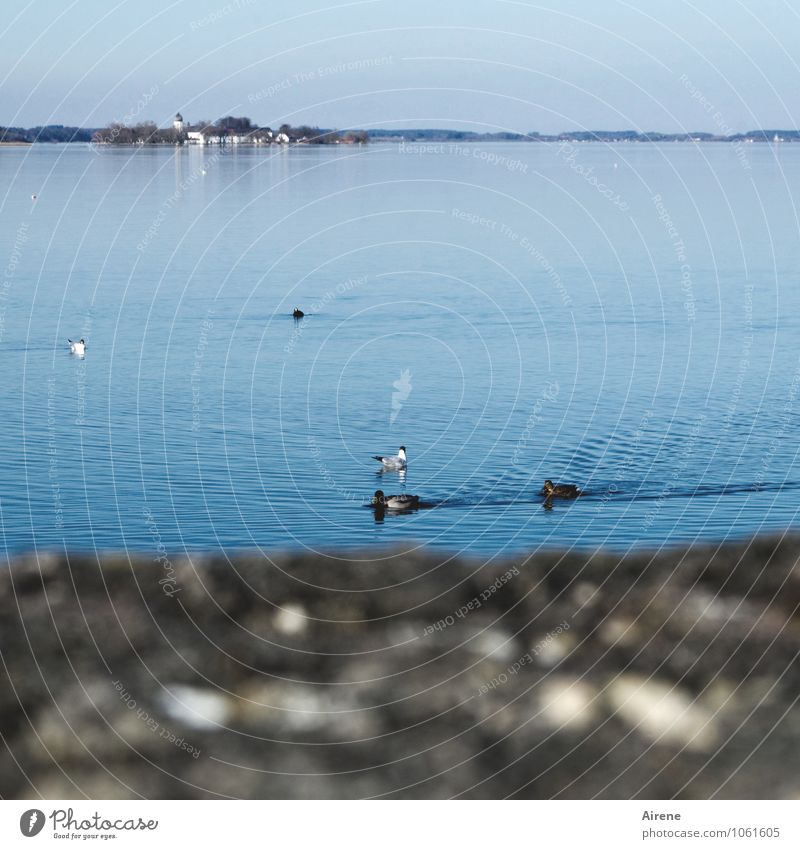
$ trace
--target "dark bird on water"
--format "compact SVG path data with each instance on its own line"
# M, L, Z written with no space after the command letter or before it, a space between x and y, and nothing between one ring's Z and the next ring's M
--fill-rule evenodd
M419 507L420 496L407 494L395 495L386 495L383 491L379 489L375 493L371 501L371 505L379 509L402 510Z
M572 499L579 497L582 494L580 489L576 486L571 484L555 484L549 479L545 480L543 488L540 494L549 499L555 497L559 498Z
M301 318L305 315L303 311L296 307L293 310L293 317L297 319Z

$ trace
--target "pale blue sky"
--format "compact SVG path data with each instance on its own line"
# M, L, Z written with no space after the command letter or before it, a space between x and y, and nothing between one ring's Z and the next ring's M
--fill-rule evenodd
M505 0L371 0L352 2L231 0L4 0L0 27L0 124L30 126L46 122L98 126L115 119L152 120L166 126L178 109L190 120L246 114L260 124L309 123L327 127L436 126L550 132L575 128L729 132L757 128L794 128L800 94L800 9L787 0L630 0L556 0L540 3Z

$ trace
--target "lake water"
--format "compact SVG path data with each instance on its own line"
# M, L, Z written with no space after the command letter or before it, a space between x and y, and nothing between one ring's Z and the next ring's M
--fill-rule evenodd
M233 150L95 150L83 145L1 149L0 327L3 476L0 491L0 537L5 553L42 549L228 550L422 545L486 555L552 546L651 547L796 527L800 484L797 460L800 401L800 245L795 189L800 183L800 145L555 145L518 143ZM417 493L437 508L377 520L365 502L376 489ZM538 492L545 478L584 486L586 497L545 510ZM379 475L372 454L395 453L401 443L408 447L408 472ZM85 359L68 352L67 337L88 342ZM299 324L289 315L296 304L308 314Z

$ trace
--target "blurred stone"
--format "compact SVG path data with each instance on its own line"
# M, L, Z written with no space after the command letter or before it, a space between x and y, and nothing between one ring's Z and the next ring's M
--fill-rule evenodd
M562 676L557 676L548 680L540 687L539 694L540 707L544 718L550 726L559 729L569 727L574 730L583 730L592 724L598 712L597 706L598 695L595 689L582 681Z
M223 693L208 689L175 684L166 686L159 698L159 703L168 717L194 729L215 731L223 730L233 714L233 707L231 699Z
M19 557L0 573L0 733L0 795L4 798L384 798L796 798L800 792L800 666L800 579L798 539L784 538L630 555L543 552L491 564L428 553L367 553L358 559L312 554L173 557L170 591L165 591L163 566L147 557L69 555Z
M288 635L296 635L304 632L307 627L307 615L303 607L298 604L287 604L277 611L274 618L274 626L281 633Z
M625 674L615 679L609 686L608 694L613 710L637 731L664 745L676 745L699 751L708 751L715 745L717 738L712 715L702 707L681 686L656 679Z

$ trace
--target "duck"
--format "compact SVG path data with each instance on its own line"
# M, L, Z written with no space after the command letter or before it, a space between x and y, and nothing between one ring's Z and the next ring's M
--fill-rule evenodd
M404 470L407 465L406 447L401 445L397 455L388 456L378 455L373 455L373 458L382 464L383 468L387 470Z
M292 314L295 319L303 318L305 314L303 311L296 307L295 307Z
M385 495L383 491L379 489L375 493L371 501L372 506L381 509L401 510L412 509L418 507L420 502L420 497L417 495L404 494L396 495Z
M74 342L68 339L69 344L71 353L75 354L79 356L84 356L86 347L84 339Z
M573 499L579 497L582 493L580 489L576 486L571 484L555 484L549 479L545 480L543 488L540 494L545 496L548 500L554 497L569 499Z

